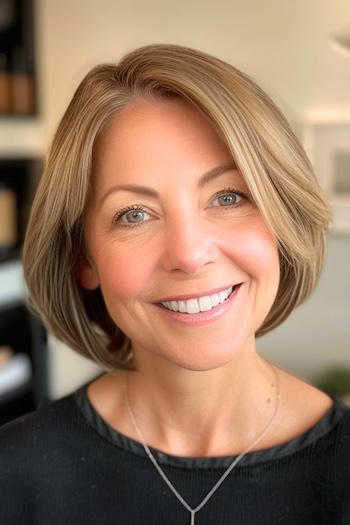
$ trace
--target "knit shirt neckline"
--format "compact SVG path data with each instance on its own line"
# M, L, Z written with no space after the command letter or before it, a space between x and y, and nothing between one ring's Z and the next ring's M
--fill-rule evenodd
M249 452L240 460L239 466L246 466L279 459L298 452L309 446L314 445L316 441L326 437L344 417L350 418L350 407L337 397L330 395L333 400L333 404L323 416L308 430L284 443L265 449ZM91 403L87 394L88 382L75 391L74 398L80 412L85 421L105 440L126 452L149 460L142 443L125 435L107 423ZM214 469L227 468L238 455L207 457L185 457L172 455L158 449L148 446L158 463L179 468L192 469Z

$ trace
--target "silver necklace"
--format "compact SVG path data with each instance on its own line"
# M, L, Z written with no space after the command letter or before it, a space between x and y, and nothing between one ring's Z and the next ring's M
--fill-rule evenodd
M222 476L197 507L193 509L182 497L177 491L158 464L145 441L144 440L133 413L129 402L127 384L127 376L125 373L125 392L126 402L130 417L141 442L149 458L159 473L170 489L186 509L190 512L191 516L190 525L195 525L195 514L203 507L233 469L244 456L263 438L270 428L276 417L280 400L280 396L278 376L275 368L270 362L270 365L274 372L276 381L276 399L274 412L269 422L263 431L239 456L235 458Z

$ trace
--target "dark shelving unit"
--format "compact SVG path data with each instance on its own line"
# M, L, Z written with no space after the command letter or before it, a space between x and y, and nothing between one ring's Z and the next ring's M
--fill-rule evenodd
M19 259L21 255L21 250L23 242L31 205L36 187L40 176L41 164L41 160L35 158L25 157L10 158L0 158L0 186L6 187L12 190L16 197L16 219L17 239L15 244L6 250L0 245L0 263Z
M35 116L37 112L37 96L35 56L35 0L0 0L0 117L13 118L26 118Z
M47 370L47 338L46 331L41 323L27 308L24 287L22 296L18 291L20 287L18 282L19 278L15 277L16 290L12 297L8 289L6 293L0 288L0 347L10 348L13 353L13 357L26 356L26 360L30 362L31 374L15 387L7 387L11 360L0 366L0 425L34 410L48 401ZM0 184L10 189L16 196L16 243L9 249L0 251L0 283L6 284L1 279L2 272L8 269L21 267L20 256L31 205L42 167L41 161L33 158L15 158L0 159Z
M15 354L22 354L28 356L32 365L32 375L28 380L0 395L0 425L36 409L41 400L42 386L43 379L40 374L43 370L43 364L39 367L35 336L33 329L31 315L22 302L10 304L5 304L0 307L0 345L5 345L11 347L15 352ZM45 351L38 359L45 360ZM0 371L0 383L1 381L1 369Z

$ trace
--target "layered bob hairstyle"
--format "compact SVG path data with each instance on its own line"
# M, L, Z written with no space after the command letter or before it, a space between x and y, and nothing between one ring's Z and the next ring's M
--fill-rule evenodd
M141 47L125 55L118 64L102 64L92 69L80 83L56 131L33 205L25 239L23 258L25 280L28 287L30 306L40 316L49 331L79 353L110 370L118 368L133 369L131 343L109 316L100 289L89 291L79 285L75 269L85 250L82 222L93 174L94 149L99 135L114 114L139 97L158 99L178 96L190 102L208 119L231 154L251 193L256 205L278 242L280 265L280 283L276 298L268 315L255 334L259 337L281 324L295 308L310 296L318 280L324 263L326 234L331 219L330 210L306 154L285 118L269 97L247 76L226 62L198 50L171 44L155 44Z

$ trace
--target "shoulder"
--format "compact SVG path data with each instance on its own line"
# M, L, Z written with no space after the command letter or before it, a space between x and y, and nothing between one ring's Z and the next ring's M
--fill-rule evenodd
M68 396L52 401L32 412L9 422L0 427L0 493L1 523L22 524L36 521L36 511L40 508L40 520L45 520L52 513L52 497L58 489L69 485L69 474L72 470L72 458L78 457L81 446L81 436L86 435L83 419L79 417L79 412L74 399L74 393ZM67 497L70 492L67 488Z
M32 412L8 422L0 427L0 469L3 469L4 463L15 462L25 455L28 459L31 455L42 454L45 449L59 442L69 430L73 428L73 423L77 418L77 410L75 406L74 393L57 400L52 401Z
M334 432L341 432L344 440L350 440L349 430L350 422L350 408L339 399L334 398L305 380L277 366L279 375L281 388L281 416L279 422L282 442L300 436L309 431L325 419L328 414L334 419Z

